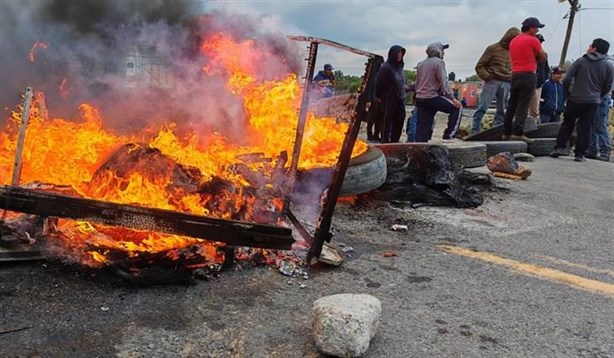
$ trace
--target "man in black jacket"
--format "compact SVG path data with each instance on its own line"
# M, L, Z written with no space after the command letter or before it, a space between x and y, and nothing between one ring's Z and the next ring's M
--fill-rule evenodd
M405 48L395 45L390 48L386 62L381 67L377 75L376 83L375 96L384 114L384 126L381 135L381 143L391 143L399 142L402 132L405 115L406 85L403 70L404 65L403 58L406 52Z
M551 156L556 158L562 155L567 155L566 147L577 121L577 137L575 149L575 161L581 162L585 161L585 154L590 142L590 138L593 124L599 106L605 96L611 91L614 78L614 69L607 60L607 54L610 45L605 39L597 38L592 42L584 56L574 62L570 68L566 77L563 82L564 92L567 103L563 114L564 119L558 134L556 144Z

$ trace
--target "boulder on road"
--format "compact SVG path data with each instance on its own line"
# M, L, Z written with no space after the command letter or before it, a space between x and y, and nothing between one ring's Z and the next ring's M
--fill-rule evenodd
M378 327L381 310L381 302L375 297L365 294L338 294L320 298L314 302L312 313L312 328L317 349L322 353L338 357L354 357L363 355L367 350L371 340L375 335Z

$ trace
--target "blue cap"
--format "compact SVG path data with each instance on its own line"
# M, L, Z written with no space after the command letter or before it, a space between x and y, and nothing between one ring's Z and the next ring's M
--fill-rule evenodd
M332 70L334 69L332 65L330 64L325 64L324 66L324 70Z

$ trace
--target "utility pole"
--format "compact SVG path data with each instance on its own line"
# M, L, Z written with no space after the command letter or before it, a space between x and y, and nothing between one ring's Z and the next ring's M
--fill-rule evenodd
M579 11L580 5L578 0L568 0L571 6L569 16L567 29L565 38L560 59L559 68L563 68L566 58L568 47L572 32L573 24L576 12Z

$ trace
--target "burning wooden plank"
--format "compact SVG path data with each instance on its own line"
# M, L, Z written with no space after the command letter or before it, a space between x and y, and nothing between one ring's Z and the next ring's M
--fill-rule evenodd
M218 219L159 209L119 204L94 200L33 191L25 189L7 186L1 186L0 191L0 208L8 210L48 217L68 218L136 229L153 231L186 236L227 243L234 246L247 246L263 248L290 249L294 242L291 229L269 225Z

